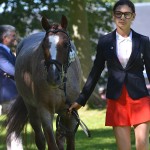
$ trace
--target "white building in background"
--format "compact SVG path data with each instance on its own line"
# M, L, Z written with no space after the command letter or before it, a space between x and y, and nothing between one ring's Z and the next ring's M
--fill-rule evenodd
M132 26L133 30L139 33L150 37L150 3L137 3L135 4L136 12L136 16ZM144 73L143 71L145 78L146 84L149 91L150 94L150 84L147 77L146 72L144 69Z
M150 37L150 3L137 3L135 4L136 12L136 16L134 22L133 20L133 24L132 26L133 30L134 30L139 33Z

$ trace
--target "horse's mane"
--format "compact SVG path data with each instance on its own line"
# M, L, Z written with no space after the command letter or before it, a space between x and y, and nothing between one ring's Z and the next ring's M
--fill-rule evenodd
M39 33L35 33L30 35L22 40L19 44L17 48L17 54L20 53L20 51L21 49L21 52L25 52L26 51L31 51L29 52L36 50L36 49L40 44L43 39L44 39L45 33L46 32L37 32Z

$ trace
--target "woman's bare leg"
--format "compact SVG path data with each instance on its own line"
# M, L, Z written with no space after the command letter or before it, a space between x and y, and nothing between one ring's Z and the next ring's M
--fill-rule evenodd
M150 122L144 122L146 123L139 124L134 126L135 135L136 143L136 150L149 150L149 136L150 126Z
M113 127L114 132L116 140L118 150L131 150L131 139L130 135L131 131L131 127L129 126L116 126L118 127Z

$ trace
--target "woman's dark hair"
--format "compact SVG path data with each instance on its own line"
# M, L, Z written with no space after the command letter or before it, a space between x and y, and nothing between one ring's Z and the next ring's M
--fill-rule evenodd
M113 8L113 12L115 12L118 6L122 5L126 5L130 7L133 13L135 13L135 7L133 3L129 0L120 0L116 2Z

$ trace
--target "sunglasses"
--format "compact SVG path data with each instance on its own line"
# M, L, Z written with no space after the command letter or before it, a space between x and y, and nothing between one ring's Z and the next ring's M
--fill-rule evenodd
M116 11L115 10L114 15L116 18L121 18L122 16L123 14L126 19L130 19L132 17L133 13L131 12L124 12Z

